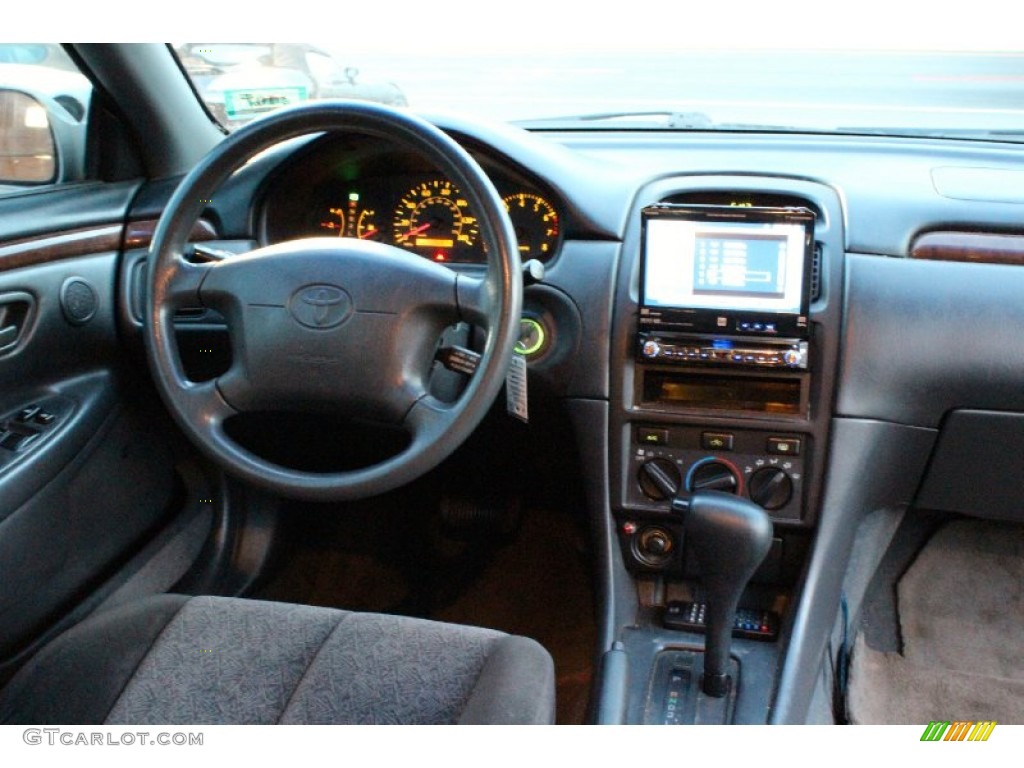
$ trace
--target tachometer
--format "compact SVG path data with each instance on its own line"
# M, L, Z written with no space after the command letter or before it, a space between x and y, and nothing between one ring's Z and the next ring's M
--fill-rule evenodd
M509 214L519 245L519 250L522 257L544 259L550 258L557 244L560 231L559 217L553 206L545 199L537 194L522 192L502 198Z
M396 244L427 255L438 261L447 261L451 256L451 251L460 246L472 246L478 235L477 220L469 210L467 202L456 187L446 180L434 179L417 185L403 196L393 216L394 239Z

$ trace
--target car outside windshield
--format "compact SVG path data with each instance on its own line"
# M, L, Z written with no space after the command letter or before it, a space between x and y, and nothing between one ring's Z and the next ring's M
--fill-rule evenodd
M312 43L178 43L173 46L216 119L231 129L277 107L315 99L352 98L410 107L425 114L455 111L535 128L708 130L919 135L1016 141L1024 139L1024 47L985 21L985 9L945 16L935 8L926 19L892 6L874 18L869 7L855 19L829 18L820 4L813 25L800 7L753 15L732 4L718 12L645 6L601 23L558 9L525 3L516 14L444 17L443 22L410 10L409 23L367 27L367 33Z

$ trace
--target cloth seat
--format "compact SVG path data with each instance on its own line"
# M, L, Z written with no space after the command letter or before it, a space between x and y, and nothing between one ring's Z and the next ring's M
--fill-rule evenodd
M92 616L49 643L0 692L0 722L11 724L432 724L479 723L548 724L554 719L554 670L550 655L535 641L490 630L409 618L232 598L162 595Z

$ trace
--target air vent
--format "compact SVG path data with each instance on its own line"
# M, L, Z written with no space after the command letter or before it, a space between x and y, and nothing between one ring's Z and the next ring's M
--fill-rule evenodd
M140 324L145 322L145 312L146 296L148 288L146 262L143 258L133 265L132 278L132 287L130 297L130 308L133 318ZM224 323L223 317L218 314L203 307L185 307L177 310L174 316L174 321L188 321L195 322L204 321L214 323Z
M823 261L823 250L820 243L815 243L812 265L810 285L810 294L812 303L818 301L821 296L822 281Z
M175 320L194 320L202 318L206 315L207 310L202 307L185 307L176 311L174 317Z

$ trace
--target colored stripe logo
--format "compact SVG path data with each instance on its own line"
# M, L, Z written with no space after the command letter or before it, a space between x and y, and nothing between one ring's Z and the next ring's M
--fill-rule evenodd
M931 721L926 727L920 741L987 741L997 724L995 721Z

